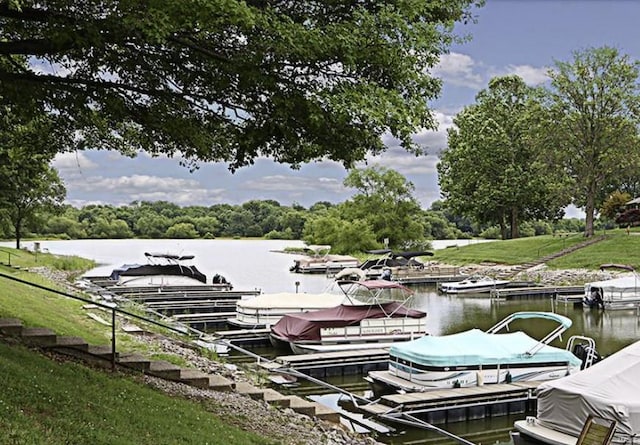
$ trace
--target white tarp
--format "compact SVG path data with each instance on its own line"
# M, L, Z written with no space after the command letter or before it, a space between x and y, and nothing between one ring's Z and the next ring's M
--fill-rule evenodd
M606 419L616 420L618 423L617 432L632 435L640 433L640 342L636 342L587 369L566 377L543 383L538 388L537 416L541 425L572 435L578 436L585 421L589 414Z

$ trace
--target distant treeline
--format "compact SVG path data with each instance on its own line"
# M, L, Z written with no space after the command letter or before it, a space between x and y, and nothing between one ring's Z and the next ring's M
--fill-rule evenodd
M63 239L177 238L264 237L271 239L304 239L306 223L340 207L328 202L319 202L307 208L300 205L284 206L273 200L251 200L240 205L220 204L209 206L180 206L166 201L148 202L134 202L125 206L102 205L89 205L79 208L65 205L54 213L41 213L25 227L27 236L53 237ZM442 209L440 202L435 202L431 208L413 216L424 226L423 238L428 239L448 239L477 237L500 238L498 227L478 227L466 219L452 216ZM562 232L578 232L584 230L584 221L577 219L563 219L556 222L530 222L524 224L520 236L529 236ZM13 236L12 226L7 219L0 219L0 235L7 240Z

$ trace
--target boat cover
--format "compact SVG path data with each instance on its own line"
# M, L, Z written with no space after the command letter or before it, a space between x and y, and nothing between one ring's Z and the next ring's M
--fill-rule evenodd
M563 378L543 383L538 387L537 416L542 425L575 436L579 435L582 427L589 414L618 422L617 431L624 434L635 435L640 433L640 341L628 346L584 370Z
M138 265L132 264L134 265L124 265L113 270L110 276L111 279L119 279L120 277L141 276L166 275L177 276L184 276L192 278L206 284L206 276L202 273L194 266L185 266L177 264L166 264L158 265L152 264Z
M265 309L288 308L311 308L334 307L341 304L346 296L342 295L325 293L317 294L291 293L282 292L284 293L262 294L250 299L238 301L237 306L249 309Z
M604 292L611 291L617 292L624 291L628 291L632 292L636 291L640 292L640 279L634 275L624 276L608 280L590 282L585 284L585 289L587 292L592 288L597 287L603 289Z
M539 343L537 340L520 331L511 333L499 334L490 334L478 329L473 329L468 331L442 336L426 336L412 341L399 343L390 347L390 360L397 358L424 365L437 367L458 366L477 366L487 364L509 364L543 362L567 362L574 366L581 366L581 360L567 350L547 345L531 356L525 353Z
M314 340L321 340L320 328L342 327L357 325L364 319L373 318L422 318L426 316L425 312L409 308L398 302L389 302L384 304L340 305L332 308L296 314L288 314L281 318L272 328L272 332L275 336L291 341Z

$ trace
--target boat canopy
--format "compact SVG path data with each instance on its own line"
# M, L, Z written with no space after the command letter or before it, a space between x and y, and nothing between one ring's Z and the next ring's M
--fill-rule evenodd
M316 294L292 293L275 293L273 294L262 294L250 299L238 301L237 305L242 308L251 309L303 308L316 307L329 307L336 306L342 303L344 299L344 295L326 293Z
M183 261L195 259L195 255L183 255L164 253L153 253L145 252L144 255L148 258L159 258L167 260L178 261Z
M640 342L636 342L615 353L585 370L560 379L543 383L537 388L537 417L542 425L577 437L584 422L589 414L599 417L618 421L617 431L623 434L634 436L640 434L640 372Z
M606 280L591 282L585 284L585 291L589 292L588 291L592 288L599 288L605 291L610 290L616 291L623 290L628 290L633 291L640 288L640 278L634 275L630 275L628 276L624 276L608 280Z
M206 284L207 280L205 275L198 270L195 266L187 266L176 264L146 264L144 265L125 265L113 270L110 276L111 279L118 280L123 277L153 276L155 275L159 276L163 275L170 276L182 276L192 278Z
M473 329L468 331L442 336L427 336L411 341L393 345L390 350L390 356L392 360L396 358L427 366L441 367L454 366L478 366L488 364L515 364L545 362L566 362L574 366L581 366L581 360L567 350L547 345L543 345L534 355L527 352L539 345L539 341L520 331L506 334L491 334L478 329Z
M285 338L291 342L307 340L317 341L322 339L320 332L321 328L343 327L357 325L364 319L399 318L422 318L426 316L425 312L409 308L398 302L389 302L384 304L364 305L340 305L332 308L301 313L288 314L281 318L272 328L272 333L278 337Z

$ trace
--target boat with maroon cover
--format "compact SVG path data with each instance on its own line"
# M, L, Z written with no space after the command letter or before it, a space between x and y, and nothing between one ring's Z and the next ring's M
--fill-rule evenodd
M290 347L295 354L305 353L391 347L391 343L419 338L426 334L426 312L410 308L413 292L401 284L384 280L374 280L360 281L344 280L337 283L345 294L345 301L341 305L326 309L285 315L271 329L270 337L273 344L278 347Z

